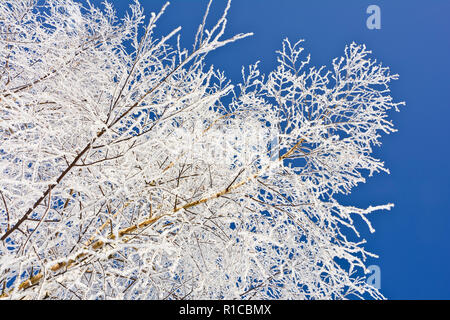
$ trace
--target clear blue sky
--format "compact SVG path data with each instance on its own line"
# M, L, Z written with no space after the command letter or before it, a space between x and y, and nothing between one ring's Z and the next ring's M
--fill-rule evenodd
M305 48L312 56L312 65L329 65L332 58L342 55L345 45L353 41L366 44L378 60L391 67L391 72L400 74L400 79L391 85L394 99L408 103L400 113L392 112L392 118L399 132L382 138L383 145L376 152L390 170L391 174L379 174L358 187L343 201L361 207L392 202L397 206L391 211L371 214L376 233L369 234L366 227L362 229L369 250L378 254L381 258L368 262L381 267L381 291L388 299L450 299L450 143L450 1L444 0L421 1L407 0L368 1L364 0L235 0L231 5L227 34L231 35L240 32L255 32L254 36L229 45L211 54L208 61L226 72L227 76L235 82L240 81L240 68L261 59L261 68L264 73L270 72L275 65L275 51L279 49L283 38L287 37L292 40L306 39ZM182 26L183 44L191 48L193 36L202 17L208 0L172 0L166 13L159 23L159 34L163 35L176 26ZM381 30L366 29L366 9L371 3L381 7ZM159 0L140 0L147 12L158 11L165 1ZM225 4L225 0L215 0L210 22L220 13ZM122 14L129 0L110 0Z

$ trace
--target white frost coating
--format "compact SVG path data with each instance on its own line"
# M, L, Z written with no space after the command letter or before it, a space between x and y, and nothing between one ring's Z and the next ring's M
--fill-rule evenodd
M84 7L71 0L47 0L42 8L28 0L3 0L0 5L0 295L6 299L182 299L321 299L383 296L357 275L365 273L365 257L374 255L363 250L364 240L350 240L351 232L360 237L352 219L357 215L374 231L366 216L374 210L390 210L391 204L363 209L341 205L334 196L349 193L354 186L365 181L364 175L386 170L382 162L371 156L373 145L380 145L378 133L395 131L385 112L399 106L389 95L388 83L398 77L369 57L365 47L354 43L345 48L344 57L334 59L330 69L309 67L309 56L303 57L302 41L292 44L286 39L278 53L278 68L266 76L261 75L257 63L243 70L243 82L233 86L218 69L204 66L207 53L230 42L247 37L249 33L222 40L230 3L217 23L206 31L206 15L199 28L191 51L179 48L178 27L163 38L154 35L155 25L167 6L146 22L140 5L134 1L124 19L118 21L112 6L106 2L103 9Z

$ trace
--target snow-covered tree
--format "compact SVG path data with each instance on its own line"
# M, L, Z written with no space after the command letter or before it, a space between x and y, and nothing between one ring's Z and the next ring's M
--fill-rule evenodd
M229 2L220 19L208 29L209 2L191 50L180 48L179 27L162 37L155 34L157 22L167 6L145 18L141 5L134 1L123 19L118 19L112 6L106 2L100 9L88 3L69 0L2 0L0 6L0 295L7 299L274 299L322 299L360 297L383 298L380 292L367 284L364 277L366 258L374 255L366 251L353 219L360 216L373 231L366 216L373 211L392 208L390 204L361 209L340 204L335 197L340 194L347 194L369 174L386 170L382 162L371 156L373 146L379 145L380 132L389 133L395 131L385 112L400 106L389 95L388 83L398 77L370 57L370 52L362 45L352 44L346 47L342 57L334 59L330 68L309 66L309 56L304 56L301 41L294 43L284 40L278 55L278 68L265 76L260 74L258 63L242 69L242 82L233 86L220 70L208 66L205 58L210 51L252 34L239 34L231 38L223 38Z

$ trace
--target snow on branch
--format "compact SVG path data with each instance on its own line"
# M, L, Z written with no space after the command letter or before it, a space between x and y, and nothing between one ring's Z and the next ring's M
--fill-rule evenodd
M367 216L373 211L391 209L391 204L362 209L339 204L336 195L347 193L373 173L387 170L382 162L371 155L373 146L380 146L380 133L395 132L387 112L400 106L389 95L389 82L399 78L372 58L365 46L353 43L345 48L343 56L333 60L330 68L309 66L310 58L303 55L302 40L293 44L286 38L278 55L278 67L267 75L260 73L258 63L242 70L242 82L234 85L218 70L207 66L207 53L253 34L247 32L223 39L230 7L228 2L221 17L209 29L206 21L211 8L211 1L199 27L191 50L180 48L179 26L164 36L157 36L157 23L167 6L145 18L143 8L134 0L123 20L118 18L112 5L105 2L101 8L68 0L3 0L0 5L0 296L6 299L276 299L343 299L354 297L384 298L380 292L364 282L366 257L375 255L366 251L353 219L361 219L374 231Z

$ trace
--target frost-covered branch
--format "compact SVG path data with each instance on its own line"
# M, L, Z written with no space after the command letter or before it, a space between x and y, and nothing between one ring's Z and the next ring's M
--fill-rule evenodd
M207 66L205 58L210 51L252 34L246 33L223 39L230 2L219 20L208 29L209 2L191 50L180 48L179 27L161 37L155 35L159 18L167 9L167 5L146 19L141 6L135 1L123 19L119 20L110 4L105 3L102 9L68 0L7 0L0 3L0 198L0 281L2 298L59 299L196 299L274 299L344 299L352 296L382 298L378 290L366 284L363 276L366 256L375 256L364 249L353 220L359 216L374 231L367 217L372 211L392 208L391 204L363 209L341 205L335 195L348 193L369 174L387 170L381 161L371 156L373 146L379 145L380 132L395 132L386 112L399 106L389 95L389 82L398 78L370 57L370 50L354 43L346 47L343 57L334 59L330 69L309 67L309 56L303 57L302 40L294 44L285 39L278 54L278 67L266 76L260 74L258 63L242 69L242 83L235 86L217 69Z

